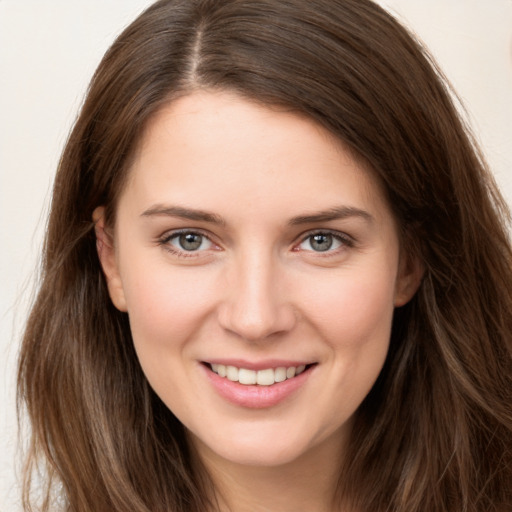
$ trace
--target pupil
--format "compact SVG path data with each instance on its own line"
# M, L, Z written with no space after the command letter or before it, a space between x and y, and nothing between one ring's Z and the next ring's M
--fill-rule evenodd
M180 235L179 240L180 244L182 248L188 251L192 251L196 250L201 246L202 240L202 236L197 234L188 233Z
M311 247L316 251L320 251L320 252L329 250L331 248L333 241L332 235L328 234L317 234L312 236L311 243Z

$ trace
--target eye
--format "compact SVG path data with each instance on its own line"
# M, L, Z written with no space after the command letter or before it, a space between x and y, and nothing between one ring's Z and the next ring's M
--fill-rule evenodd
M197 252L207 250L212 248L213 244L211 240L201 233L190 231L180 232L169 235L161 242L168 245L170 245L176 252Z
M336 234L328 232L316 232L305 237L298 246L298 250L318 252L334 252L344 246L352 246L351 241L348 237L341 234Z

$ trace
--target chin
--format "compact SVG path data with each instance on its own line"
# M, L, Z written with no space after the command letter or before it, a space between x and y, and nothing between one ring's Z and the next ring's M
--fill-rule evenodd
M226 437L210 436L203 440L194 436L194 442L200 453L211 458L220 459L236 465L259 467L277 467L292 463L297 460L310 454L322 443L322 439L317 439L315 435L309 436L302 431L293 432L293 429L267 430L263 428L258 432L248 432L244 434L239 431L236 436L226 432Z
M236 465L256 467L277 467L292 463L302 455L303 451L299 450L295 447L280 447L268 446L263 448L259 446L247 446L241 447L235 445L224 450L216 448L216 455Z

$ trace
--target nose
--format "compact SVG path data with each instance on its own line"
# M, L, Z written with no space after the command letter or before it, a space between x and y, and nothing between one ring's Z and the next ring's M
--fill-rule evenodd
M292 330L296 322L296 314L292 305L286 297L286 290L283 273L278 262L274 261L271 255L253 254L249 256L242 257L227 271L228 277L224 294L225 299L219 307L219 322L222 328L247 341L256 342L269 339Z

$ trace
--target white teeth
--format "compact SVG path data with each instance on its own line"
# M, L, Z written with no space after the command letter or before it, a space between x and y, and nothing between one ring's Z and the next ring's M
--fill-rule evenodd
M296 372L296 368L294 367L288 367L286 371L286 375L288 379L294 377Z
M255 371L242 368L239 371L239 382L242 384L251 385L256 384L257 380L257 375L256 371Z
M279 367L275 369L275 377L274 375L275 382L282 382L286 380L286 368L284 367Z
M234 381L238 381L239 379L239 369L233 366L226 366L226 376L229 380Z
M259 370L257 373L257 384L260 385L268 386L274 384L275 380L275 373L273 369L267 369L263 370Z
M274 369L270 368L257 371L219 364L211 364L211 369L221 377L226 377L228 380L246 385L253 385L257 384L263 386L269 386L281 382L299 375L305 371L306 365L300 365L296 367L279 367Z

